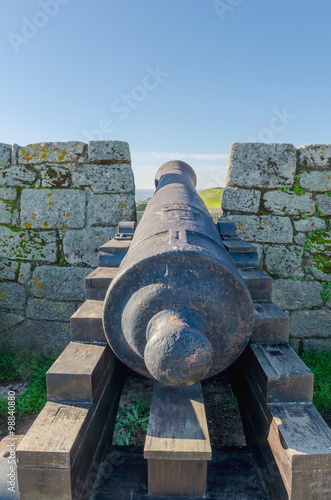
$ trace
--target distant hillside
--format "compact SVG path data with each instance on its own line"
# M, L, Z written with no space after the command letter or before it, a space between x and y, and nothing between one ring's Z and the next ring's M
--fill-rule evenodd
M206 205L208 209L221 209L222 199L224 188L209 188L211 189L206 189L200 192L199 191L199 195L202 199Z

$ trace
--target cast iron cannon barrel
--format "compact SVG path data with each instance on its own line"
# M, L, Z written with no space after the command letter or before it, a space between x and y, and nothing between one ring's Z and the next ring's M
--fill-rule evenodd
M253 305L249 292L229 254L223 244L217 228L196 189L196 177L192 168L182 161L170 161L161 166L156 175L156 192L149 202L133 237L129 250L107 292L104 303L103 322L105 334L112 349L123 362L137 372L167 385L186 386L214 375L231 365L239 356L249 341L253 325Z

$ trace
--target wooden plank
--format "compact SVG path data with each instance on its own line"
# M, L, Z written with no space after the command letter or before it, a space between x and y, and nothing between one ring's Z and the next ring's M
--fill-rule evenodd
M99 266L106 267L118 267L125 256L128 250L132 240L119 240L113 239L108 242L99 248Z
M75 342L85 342L90 343L95 342L103 345L107 345L102 323L103 305L103 301L93 300L86 300L78 310L74 313L70 319L71 340Z
M191 460L211 460L211 448L200 382L188 387L167 387L155 381L151 405L150 416L144 451L144 455L146 459Z
M207 466L207 462L199 460L153 460L148 460L148 494L152 495L167 496L171 495L178 496L198 496L203 497L206 492Z
M238 268L239 273L247 286L253 300L266 300L271 301L272 291L272 278L269 276L258 267L252 267L250 268Z
M97 389L101 382L104 382L104 375L109 374L117 358L109 346L101 346L90 344L83 344L71 341L51 367L46 374L48 401L90 401L96 397Z
M270 403L285 402L312 402L313 392L313 374L286 342L281 344L250 344L245 351L240 361L247 376L253 386L259 385L261 392L261 397Z
M110 284L116 275L118 271L118 267L98 267L91 273L85 278L85 282L86 296L87 300L103 300Z
M270 342L274 343L281 342L288 342L289 338L289 318L277 305L272 302L264 301L266 302L254 302L254 324L251 338L251 342Z
M73 406L51 402L47 402L46 404L19 445L17 451L17 455L20 466L39 467L70 468L74 461L78 452L81 443L80 440L85 433L88 426L91 415L90 411L90 405L82 406Z

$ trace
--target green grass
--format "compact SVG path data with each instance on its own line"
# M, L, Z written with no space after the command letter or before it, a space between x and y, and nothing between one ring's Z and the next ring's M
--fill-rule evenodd
M318 351L310 350L312 351L303 352L300 356L303 361L310 369L314 374L314 389L313 400L314 404L321 415L329 420L331 416L331 351Z
M224 188L219 188L215 187L217 188L213 188L202 190L204 191L199 192L199 195L202 199L206 205L208 209L221 209L222 201L223 194Z
M23 394L16 399L15 403L15 416L16 424L20 422L26 415L38 413L42 409L45 404L47 399L46 388L46 372L55 360L55 357L49 357L31 352L13 352L8 350L0 353L0 379L2 383L8 381L21 381L26 383L27 387ZM7 420L7 398L0 398L0 433L6 432Z

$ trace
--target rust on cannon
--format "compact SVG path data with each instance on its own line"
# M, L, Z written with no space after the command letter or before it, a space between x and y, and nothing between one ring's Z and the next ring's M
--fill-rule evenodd
M214 375L230 366L239 356L249 341L253 325L253 305L249 292L229 254L225 249L218 231L196 189L196 177L192 168L182 161L170 161L161 166L156 175L156 192L148 204L134 235L130 248L109 288L104 302L103 321L104 329L108 342L118 357L135 371L169 386L187 386Z

